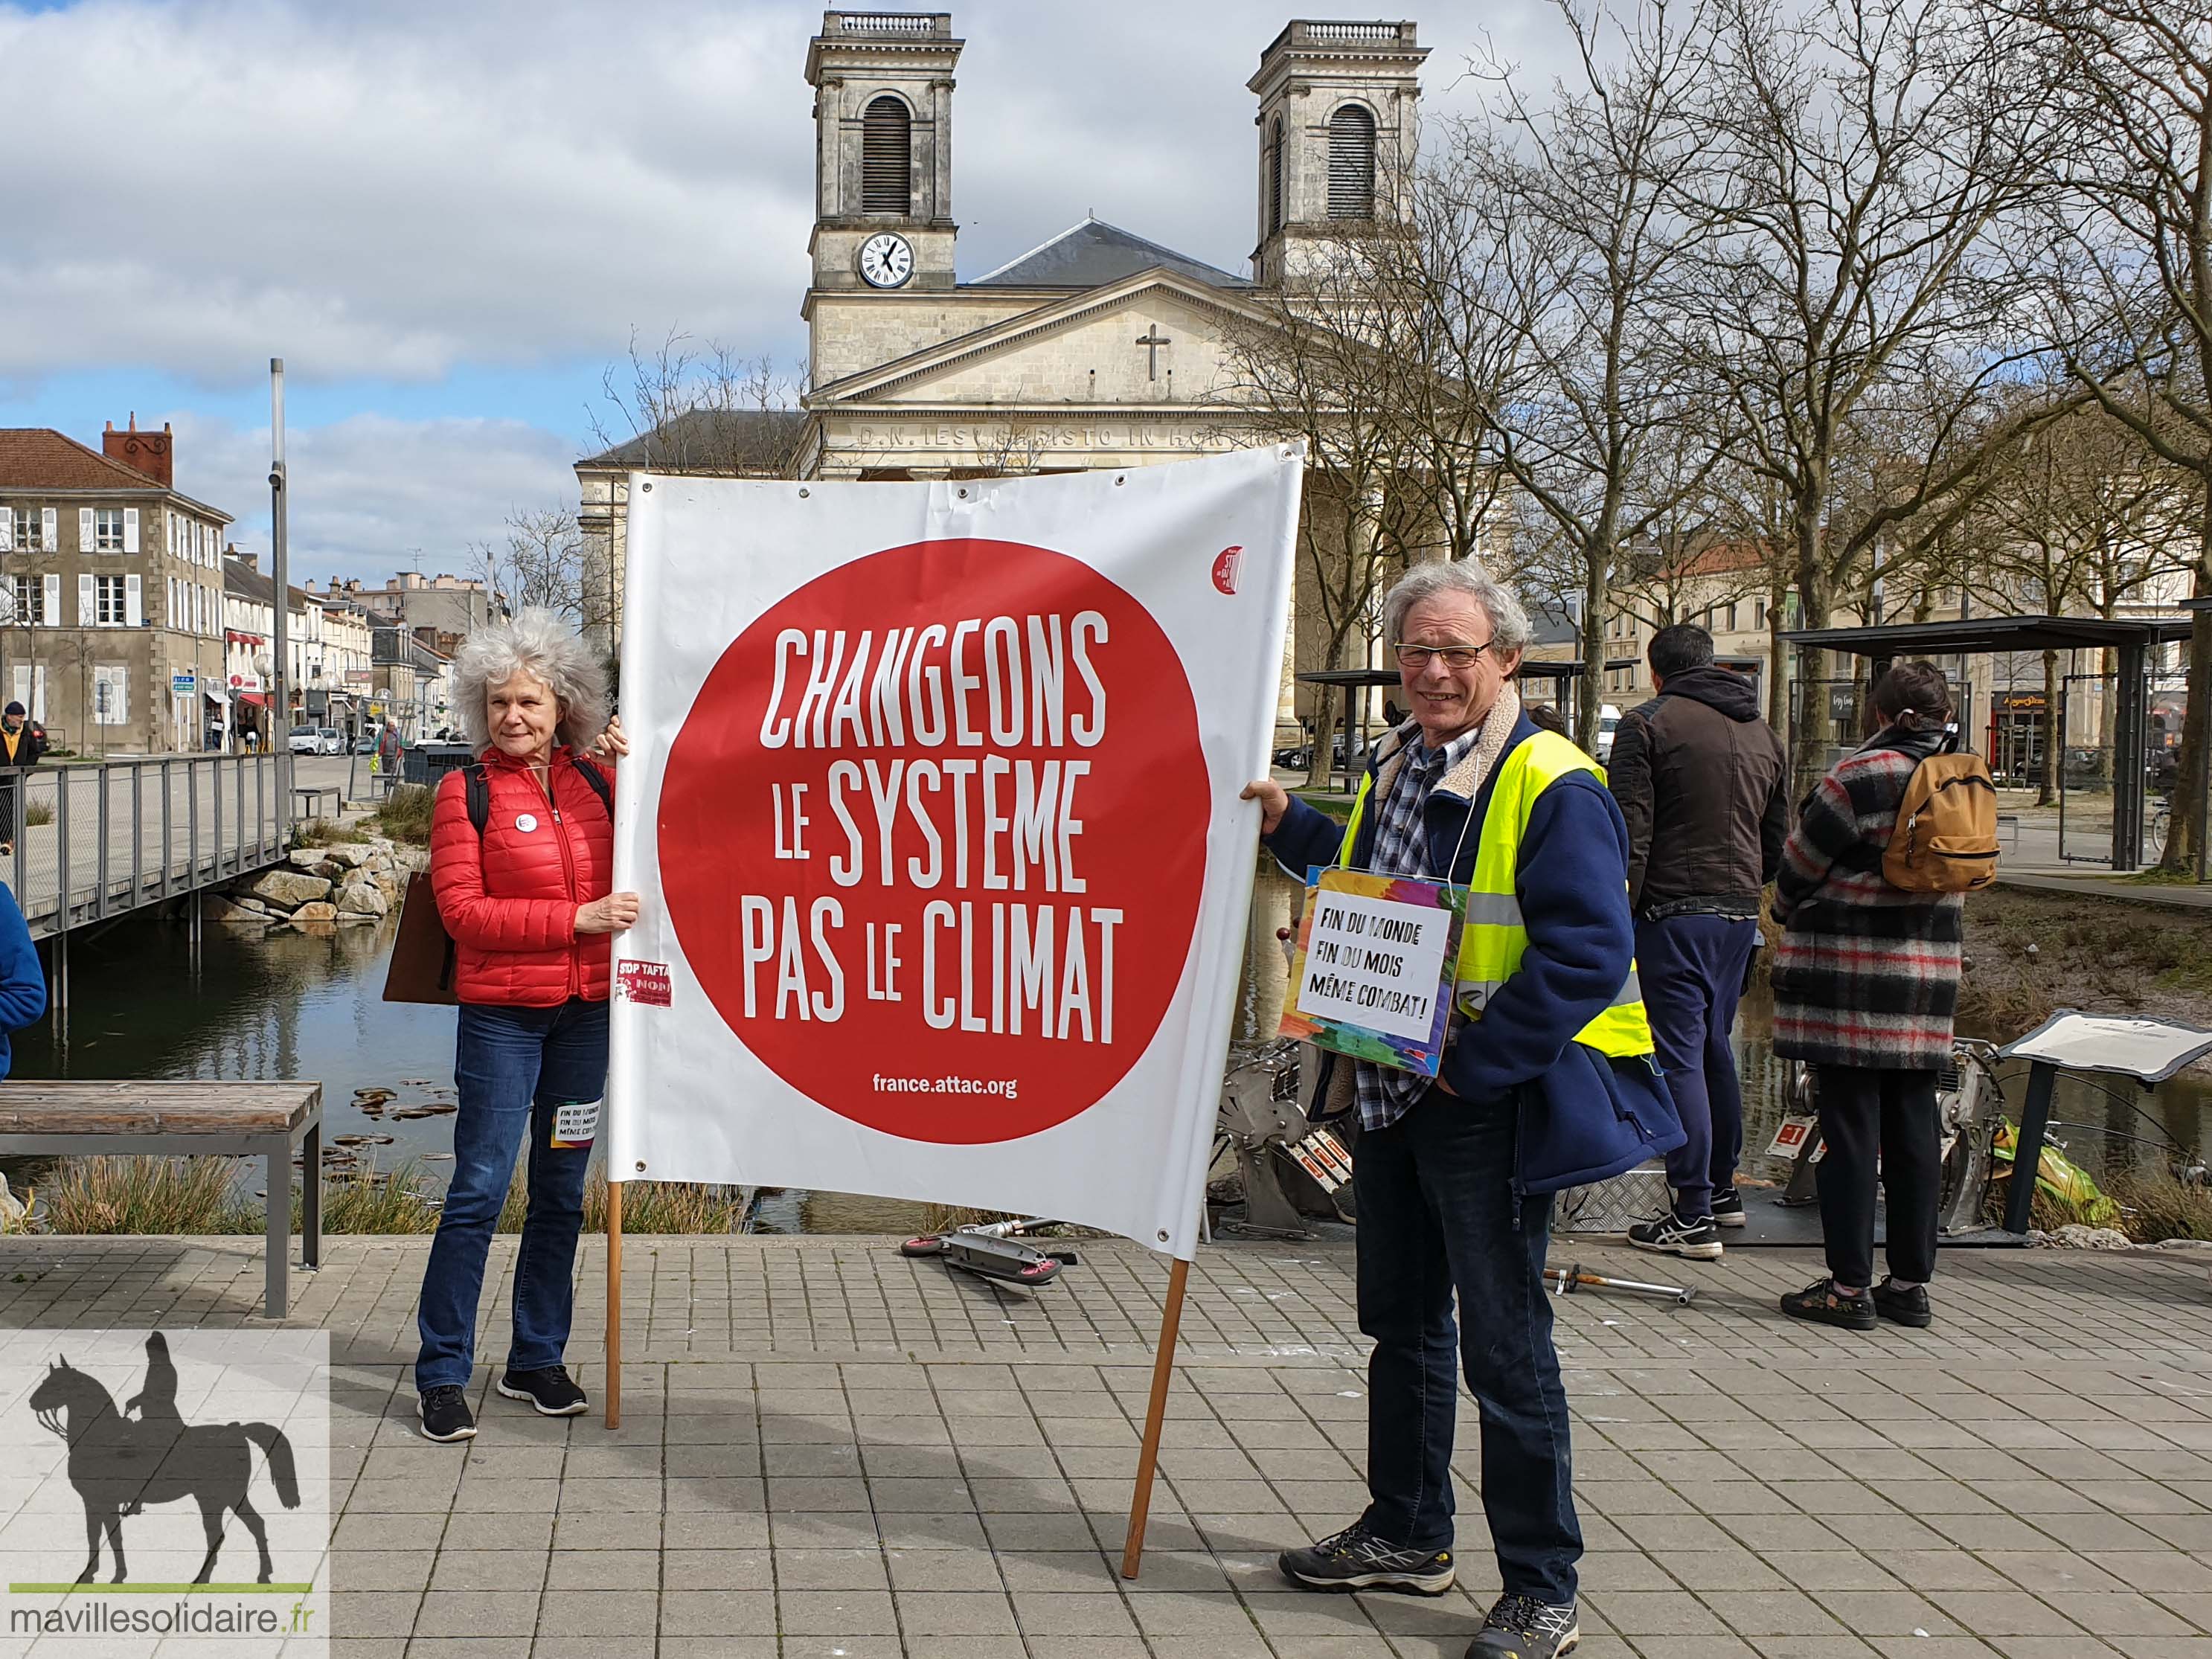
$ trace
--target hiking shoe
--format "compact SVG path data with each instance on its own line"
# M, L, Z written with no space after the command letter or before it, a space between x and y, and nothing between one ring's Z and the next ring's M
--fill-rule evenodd
M1740 1195L1735 1188L1731 1188L1714 1193L1711 1207L1711 1217L1717 1226L1723 1228L1743 1228L1747 1224L1745 1206Z
M1378 1588L1401 1589L1434 1596L1449 1589L1455 1581L1455 1569L1450 1552L1400 1548L1374 1535L1358 1522L1350 1527L1310 1547L1285 1551L1279 1556L1278 1567L1285 1578L1302 1588L1328 1590L1352 1590Z
M1875 1329L1877 1316L1875 1301L1864 1290L1852 1297L1838 1293L1832 1278L1822 1278L1801 1291L1780 1297L1781 1310L1792 1317L1862 1331Z
M1528 1595L1502 1595L1491 1610L1481 1629L1466 1650L1465 1659L1555 1659L1573 1650L1580 1642L1576 1605L1549 1606Z
M588 1403L585 1392L568 1376L563 1365L557 1365L527 1370L507 1370L496 1382L497 1391L506 1398L529 1401L538 1413L549 1416L573 1416L586 1411Z
M477 1431L461 1387L446 1385L431 1388L418 1395L418 1415L423 1437L437 1442L452 1443L473 1437Z
M1881 1283L1873 1287L1870 1293L1875 1310L1880 1316L1909 1327L1925 1328L1932 1324L1932 1313L1925 1285L1917 1285L1908 1290L1898 1288L1887 1277Z
M1718 1260L1724 1255L1715 1219L1711 1217L1684 1218L1669 1210L1653 1218L1632 1224L1627 1231L1627 1242L1638 1249L1698 1260Z

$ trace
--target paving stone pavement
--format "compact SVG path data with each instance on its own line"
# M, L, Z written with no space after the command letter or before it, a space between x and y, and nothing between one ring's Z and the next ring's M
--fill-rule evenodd
M873 1238L631 1238L625 1251L624 1425L539 1419L476 1382L482 1434L467 1447L431 1446L413 1432L413 1310L427 1239L332 1238L289 1321L332 1333L335 1652L342 1659L402 1656L903 1659L1456 1659L1497 1586L1480 1522L1473 1407L1462 1410L1462 1583L1441 1599L1294 1594L1273 1573L1278 1547L1339 1527L1358 1511L1366 1402L1346 1247L1241 1243L1207 1248L1194 1267L1143 1576L1124 1584L1116 1570L1167 1265L1120 1242L1084 1245L1082 1265L1036 1293L957 1276ZM1586 1536L1581 1651L1591 1659L2212 1657L2212 1297L2203 1256L1955 1250L1943 1257L1934 1328L1845 1334L1784 1322L1772 1299L1818 1272L1806 1252L1740 1250L1715 1265L1558 1242L1553 1262L1698 1285L1693 1306L1589 1291L1555 1304L1576 1425L1576 1484ZM0 1327L258 1326L258 1240L0 1238ZM604 1250L586 1241L573 1360L599 1392ZM514 1241L498 1242L484 1318L488 1352L502 1346Z

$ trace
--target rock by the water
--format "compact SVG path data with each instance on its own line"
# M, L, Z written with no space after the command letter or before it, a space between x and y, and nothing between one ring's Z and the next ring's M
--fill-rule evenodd
M301 905L292 912L289 920L295 923L316 921L335 921L339 913L334 904L322 901L313 901Z
M380 917L388 913L389 904L385 896L372 880L352 879L345 884L337 896L337 908L341 913Z
M203 918L207 921L246 925L264 925L274 919L256 902L234 900L219 894L208 894L203 900Z
M374 856L370 848L358 844L339 843L320 849L328 861L349 870L360 867Z
M327 878L293 870L280 869L266 872L248 886L246 893L288 910L325 898L333 885Z
M319 848L307 848L294 850L288 854L288 860L293 867L311 872L316 872L328 859L328 849Z

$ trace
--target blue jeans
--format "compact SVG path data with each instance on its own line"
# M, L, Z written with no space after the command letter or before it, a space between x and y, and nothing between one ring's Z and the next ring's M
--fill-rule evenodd
M1451 1547L1455 1505L1449 1469L1457 1403L1455 1356L1480 1410L1481 1497L1504 1590L1556 1605L1573 1601L1583 1544L1572 1498L1568 1407L1552 1339L1552 1310L1542 1276L1551 1204L1548 1195L1517 1201L1510 1188L1519 1109L1510 1100L1474 1103L1432 1089L1397 1123L1359 1135L1354 1157L1359 1328L1376 1342L1370 1363L1369 1506L1363 1521L1376 1535L1401 1547L1435 1550Z
M508 1369L526 1371L561 1364L573 1316L573 1265L580 1226L589 1149L556 1150L550 1146L557 1106L599 1099L604 1093L608 1051L608 1004L573 1000L556 1007L529 1008L465 1005L459 1009L453 1173L426 1267L418 1310L417 1390L471 1382L475 1326L489 1242L507 1193L520 1146L528 1140L528 1206L516 1262Z
M1732 1190L1744 1140L1741 1096L1730 1039L1747 966L1759 932L1756 920L1691 913L1636 924L1636 953L1639 981L1658 1059L1688 1139L1665 1159L1676 1213L1689 1218L1710 1216L1715 1192Z

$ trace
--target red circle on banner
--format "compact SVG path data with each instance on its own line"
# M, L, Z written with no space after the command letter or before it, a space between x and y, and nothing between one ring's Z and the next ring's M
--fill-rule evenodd
M829 1110L910 1140L974 1145L1029 1136L1088 1110L1127 1074L1168 1011L1194 939L1205 872L1210 788L1190 685L1174 647L1142 604L1080 560L1025 544L959 538L912 544L864 556L818 577L774 605L727 648L705 680L669 752L657 824L662 890L687 962L731 1031L785 1082Z

